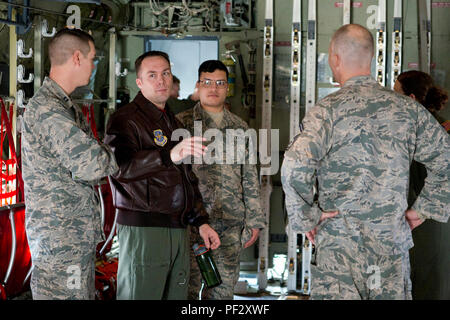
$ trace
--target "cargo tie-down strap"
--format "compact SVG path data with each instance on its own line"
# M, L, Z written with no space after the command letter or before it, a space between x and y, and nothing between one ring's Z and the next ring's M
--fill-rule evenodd
M19 196L23 197L24 193L23 188L23 180L16 153L11 127L10 120L13 115L13 104L10 105L10 115L8 116L3 99L0 98L1 112L0 158L2 162L2 166L0 174L1 178L0 198L1 206L15 203L20 201ZM6 137L8 137L8 141L10 153L10 159L4 160L3 157L3 144ZM17 180L18 185L14 183ZM20 196L18 193L19 190Z
M24 190L24 186L20 166L20 162L17 157L10 121L13 116L13 103L10 106L9 118L3 100L0 96L1 120L0 131L0 157L2 165L0 172L1 181L0 192L0 237L2 241L0 241L0 300L4 300L9 296L14 296L24 291L27 285L29 278L31 266L31 257L28 246L25 229L25 207L23 202ZM10 155L10 159L3 160L3 148L6 136L9 145Z

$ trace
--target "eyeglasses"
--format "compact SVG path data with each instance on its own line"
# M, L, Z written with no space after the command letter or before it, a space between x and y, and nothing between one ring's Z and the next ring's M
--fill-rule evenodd
M199 80L199 82L203 85L201 86L208 87L212 87L214 83L219 88L224 88L227 86L228 82L225 80L214 80L207 79L203 80Z

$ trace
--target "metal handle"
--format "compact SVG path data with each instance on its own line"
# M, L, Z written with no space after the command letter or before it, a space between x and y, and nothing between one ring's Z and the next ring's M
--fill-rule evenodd
M331 85L332 84L334 86L340 86L340 83L334 81L334 77L329 77L329 81Z
M41 31L43 37L53 37L56 33L56 29L54 26L51 33L48 32L48 24L47 20L44 19L42 22Z
M25 54L24 51L24 41L21 39L20 38L17 42L17 56L21 58L31 58L33 53L33 52L32 48L30 48L28 54Z
M24 91L21 89L17 91L17 96L16 100L17 102L17 107L21 108L25 108L28 106L24 104L25 96Z
M25 80L24 78L25 74L25 67L22 65L18 65L17 70L17 81L20 83L30 83L33 81L34 77L35 76L31 73L29 74L28 79Z

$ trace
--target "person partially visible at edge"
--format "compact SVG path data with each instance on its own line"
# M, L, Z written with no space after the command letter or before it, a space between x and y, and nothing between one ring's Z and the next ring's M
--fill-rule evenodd
M316 245L316 264L311 266L311 299L411 299L411 290L409 250L413 245L411 230L422 224L426 218L447 223L450 213L450 188L449 184L450 164L450 143L448 134L427 110L414 100L379 85L371 76L371 65L374 49L373 37L367 29L359 25L349 24L338 29L333 36L329 48L329 64L335 78L342 88L319 101L305 116L303 123L303 132L296 136L286 151L281 171L282 183L286 196L286 206L291 227L294 231L305 234ZM413 159L424 164L429 173L424 187L412 207L408 210L407 197L410 164Z
M117 172L118 167L110 147L97 141L84 117L81 108L73 103L69 96L77 87L87 85L94 67L93 61L96 53L93 37L78 29L62 29L50 41L48 51L51 65L49 76L44 79L43 84L30 100L23 117L22 140L22 164L25 194L26 212L26 230L33 266L31 278L31 290L33 299L76 299L91 300L95 298L95 268L96 246L104 237L101 222L101 210L99 198L94 188L101 178Z
M189 234L186 227L190 225L197 228L206 247L214 250L220 246L220 240L217 233L208 225L209 218L202 202L202 198L198 188L198 181L190 166L181 162L187 157L204 155L203 138L197 137L172 142L173 132L182 126L171 111L166 108L172 85L172 76L169 57L166 53L158 51L149 51L138 57L135 63L137 79L136 83L140 90L132 102L121 108L112 115L107 126L105 141L113 150L120 168L117 174L112 175L110 179L114 203L118 211L119 261L117 279L117 299L173 299L182 300L187 298L188 283L190 271L189 262Z

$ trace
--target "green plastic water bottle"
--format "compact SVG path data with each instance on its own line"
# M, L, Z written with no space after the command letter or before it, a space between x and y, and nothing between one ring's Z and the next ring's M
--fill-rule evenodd
M219 272L211 254L210 250L206 248L204 244L199 245L197 243L193 245L193 250L200 270L205 283L208 288L212 288L222 284L222 281Z

